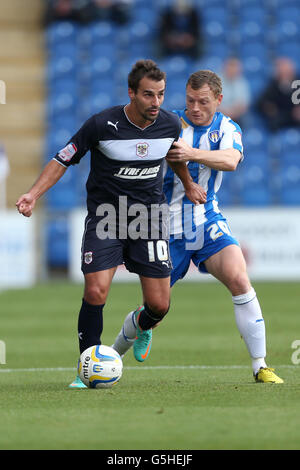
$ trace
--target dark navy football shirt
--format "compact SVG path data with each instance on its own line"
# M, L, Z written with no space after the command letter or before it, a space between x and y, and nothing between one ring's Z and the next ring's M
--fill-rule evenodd
M95 214L98 206L103 203L118 205L119 196L127 196L128 206L138 202L148 206L152 204L160 204L165 202L165 197L163 191L163 161L173 142L179 138L181 126L178 116L173 113L161 109L159 115L156 120L144 129L140 128L131 122L127 116L124 105L107 109L89 118L63 149L58 152L54 159L66 167L79 163L82 157L89 151L91 152L91 166L86 186L87 190L87 206L89 213Z

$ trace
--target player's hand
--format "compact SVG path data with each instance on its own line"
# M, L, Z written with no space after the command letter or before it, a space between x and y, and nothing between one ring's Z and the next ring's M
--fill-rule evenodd
M194 182L192 182L187 189L186 187L185 189L185 193L189 200L196 205L203 204L207 202L207 198L206 191L198 184Z
M22 214L27 217L30 217L34 208L36 201L35 199L30 193L26 193L20 197L16 203L16 206L20 214Z
M194 149L181 138L179 140L173 143L171 148L167 154L166 157L167 161L174 162L185 162L191 160L193 160L194 156L193 158Z

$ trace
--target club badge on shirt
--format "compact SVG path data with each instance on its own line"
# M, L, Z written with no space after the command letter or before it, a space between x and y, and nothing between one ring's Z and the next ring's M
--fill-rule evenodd
M136 152L137 156L138 156L142 158L146 157L148 155L148 151L149 145L148 143L138 143L136 146Z
M214 143L217 143L220 139L220 134L219 130L213 130L215 131L210 131L208 135L210 140Z

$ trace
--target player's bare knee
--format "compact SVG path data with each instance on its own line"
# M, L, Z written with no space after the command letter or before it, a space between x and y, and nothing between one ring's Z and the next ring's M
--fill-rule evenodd
M231 276L231 277L228 281L228 287L233 295L240 295L249 292L251 288L251 284L248 277L246 273L238 273L236 274Z
M107 288L97 285L92 284L85 287L84 295L84 299L89 303L93 305L103 305L106 301L106 299L108 292Z

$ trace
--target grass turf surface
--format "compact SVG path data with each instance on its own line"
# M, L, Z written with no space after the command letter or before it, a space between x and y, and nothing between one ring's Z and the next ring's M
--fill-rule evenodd
M0 338L6 342L6 365L0 365L0 449L200 449L300 449L299 365L293 365L291 361L293 340L300 339L298 312L298 283L258 283L254 285L261 303L267 330L268 362L285 381L283 385L256 384L253 379L247 351L236 329L230 295L224 287L217 283L182 283L174 286L170 313L154 332L153 345L150 357L144 364L137 364L130 351L124 360L124 372L120 383L110 390L71 390L66 386L74 379L78 352L76 328L83 287L67 283L51 283L28 290L14 290L1 292L1 327ZM104 313L103 344L111 345L121 326L124 316L141 301L139 284L116 284L112 286Z

